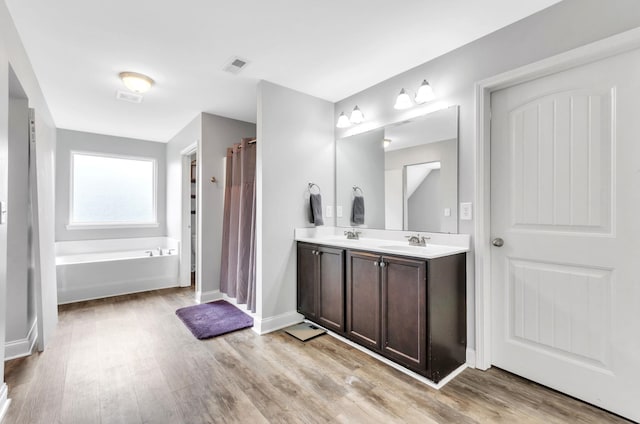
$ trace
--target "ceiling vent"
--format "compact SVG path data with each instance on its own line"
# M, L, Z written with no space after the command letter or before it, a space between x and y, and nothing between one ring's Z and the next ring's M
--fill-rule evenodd
M233 74L237 74L249 64L248 60L236 56L231 58L228 63L224 66L223 70Z
M141 103L143 99L142 95L131 92L122 91L118 90L116 94L116 99L133 103Z

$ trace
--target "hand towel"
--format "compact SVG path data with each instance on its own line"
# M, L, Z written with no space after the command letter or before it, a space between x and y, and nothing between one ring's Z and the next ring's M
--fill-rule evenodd
M363 225L364 223L365 211L364 200L363 196L359 195L355 195L353 199L352 207L351 220L351 225Z
M310 196L310 222L315 224L316 226L323 225L322 208L322 202L320 193L315 194L311 193Z

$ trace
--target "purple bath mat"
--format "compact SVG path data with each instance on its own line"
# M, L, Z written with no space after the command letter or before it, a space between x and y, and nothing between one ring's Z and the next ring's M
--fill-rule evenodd
M231 304L223 300L219 300L213 302L181 308L176 311L176 314L183 322L197 339L205 339L214 337L231 332L253 326L253 318L241 311Z

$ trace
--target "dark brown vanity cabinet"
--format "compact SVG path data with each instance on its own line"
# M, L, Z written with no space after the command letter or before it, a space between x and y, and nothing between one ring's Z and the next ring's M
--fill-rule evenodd
M330 330L340 333L344 333L344 250L330 247L303 243L298 243L297 252L297 310L307 318Z
M426 368L426 264L424 260L397 257L365 252L350 251L347 256L347 335L352 339L367 347L381 351L384 355L413 370L424 373Z
M466 276L465 253L429 260L378 254L369 252L349 251L347 255L346 304L346 334L349 338L430 379L437 383L466 360Z
M466 255L462 253L434 259L425 259L382 254L366 251L346 250L298 242L298 311L309 319L422 375L437 383L466 361Z

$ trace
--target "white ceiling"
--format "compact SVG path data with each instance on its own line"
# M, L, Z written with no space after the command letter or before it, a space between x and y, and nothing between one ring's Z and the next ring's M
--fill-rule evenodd
M335 102L483 36L551 5L560 0L398 0L268 0L186 1L152 0L5 0L22 39L57 126L63 128L166 142L201 111L252 122L256 122L256 84L262 79ZM120 71L144 72L155 80L156 84L139 105L115 100L116 90L123 88L117 76ZM223 66L235 55L248 59L251 63L237 76L222 71Z

